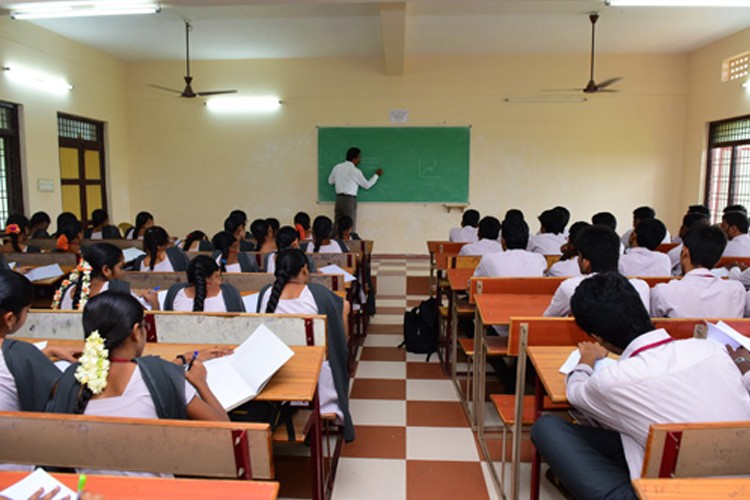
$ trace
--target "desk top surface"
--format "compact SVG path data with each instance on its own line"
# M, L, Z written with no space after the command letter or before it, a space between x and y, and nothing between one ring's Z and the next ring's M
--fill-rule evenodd
M509 325L511 316L525 316L530 317L542 315L552 299L552 295L542 294L483 294L475 296L476 306L484 325Z
M537 375L542 383L545 390L553 403L567 403L565 377L559 370L562 365L570 354L577 347L573 346L529 346L527 350L529 358L536 370Z
M633 480L633 485L640 499L645 500L703 500L709 498L714 500L750 498L750 478L700 478L678 479L668 478L666 479L639 479Z
M469 287L469 280L473 275L475 269L467 268L460 268L456 269L447 269L447 276L451 290L456 291L466 291Z

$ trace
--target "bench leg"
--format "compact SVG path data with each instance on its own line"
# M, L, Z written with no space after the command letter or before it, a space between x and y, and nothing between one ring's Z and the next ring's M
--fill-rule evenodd
M325 500L325 488L324 465L322 439L322 421L320 413L320 408L317 389L312 404L313 410L311 418L310 439L310 445L312 472L313 477L312 486L312 500Z

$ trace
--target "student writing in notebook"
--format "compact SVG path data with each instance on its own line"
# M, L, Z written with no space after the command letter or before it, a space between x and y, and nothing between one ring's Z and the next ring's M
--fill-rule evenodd
M256 241L256 246L255 251L262 253L267 253L276 250L275 241L273 237L273 232L269 224L263 219L257 219L252 222L250 229L251 232Z
M55 251L57 252L66 253L80 254L81 250L81 244L83 236L82 227L80 222L70 222L58 232Z
M181 246L183 251L187 252L210 251L214 249L205 232L198 230L194 230L187 235Z
M501 224L497 218L490 216L485 216L479 221L478 236L479 240L473 243L467 243L461 248L458 254L460 256L483 255L491 253L502 252L503 248L501 243L498 239L500 234Z
M135 221L135 226L127 232L125 238L128 239L144 239L145 233L146 230L154 226L154 217L148 212L142 211L137 214Z
M505 219L503 226L501 241L504 251L485 254L474 272L474 276L498 277L542 277L547 266L544 255L527 251L529 232L528 226L523 219L515 218Z
M739 211L728 211L723 214L721 228L725 233L729 240L722 256L725 257L750 257L750 235L748 235L748 220L747 213Z
M646 219L641 221L631 234L631 247L626 254L619 258L619 272L625 276L656 277L671 276L671 262L667 254L655 250L663 240L666 234L666 227L659 219Z
M29 223L29 234L32 239L36 238L43 239L51 238L51 237L48 231L51 221L50 217L45 211L39 211L32 214Z
M226 231L222 231L213 236L211 243L214 249L212 256L223 272L237 273L238 272L259 272L259 270L255 257L240 251L240 246L241 242L232 234Z
M348 247L342 241L332 238L333 228L332 220L326 216L319 216L314 219L312 228L313 234L313 242L308 242L303 249L308 253L348 253Z
M200 255L191 260L187 270L187 283L176 283L168 289L164 303L164 310L203 312L245 312L244 305L239 291L231 285L223 283L221 270L214 259L205 255Z
M91 216L90 227L86 228L84 232L84 238L89 239L121 239L121 235L119 230L116 226L109 224L109 217L106 211L102 209L97 209L92 212Z
M275 273L276 266L275 263L278 252L291 248L300 249L299 232L290 226L284 226L277 231L276 239L277 251L270 253L265 256L264 268L266 273ZM307 255L308 263L308 270L312 273L316 273L316 267L312 256Z
M172 245L168 233L161 227L157 226L153 226L145 231L144 236L143 244L146 255L142 255L133 261L132 265L135 270L144 271L169 272L180 272L186 270L189 262L188 258L184 251L179 248Z
M566 218L565 214L562 210L553 208L545 211L540 214L538 218L540 223L540 233L532 236L529 238L527 250L533 252L548 255L561 255L560 247L566 242L565 230Z
M561 258L550 267L545 274L550 277L558 277L556 276L566 277L581 276L581 272L578 257L578 251L575 242L579 234L585 229L591 225L583 221L579 221L571 225L567 241L560 249L562 253Z
M463 213L460 227L450 229L449 236L449 242L469 243L478 241L478 226L480 219L480 214L477 210L469 209Z
M224 222L224 231L233 235L239 243L239 251L245 252L252 251L256 249L255 245L251 242L247 240L247 223L246 218L244 215L233 212Z
M3 236L4 242L0 248L0 252L35 253L39 253L40 249L33 245L28 245L25 243L28 237L29 222L25 216L19 214L9 215L6 221L5 232Z

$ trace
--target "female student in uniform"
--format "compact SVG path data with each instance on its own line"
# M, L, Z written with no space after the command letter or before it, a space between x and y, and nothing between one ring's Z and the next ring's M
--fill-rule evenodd
M276 239L277 251L265 255L264 260L264 268L266 273L274 273L276 268L275 263L278 252L290 248L300 249L299 234L295 229L290 226L285 226L280 228L276 235ZM308 255L308 268L311 273L315 273L316 271L315 263L312 257Z
M83 236L81 223L76 221L69 223L58 231L56 246L56 251L58 252L80 254L81 250L81 244Z
M239 241L239 251L246 252L255 250L255 245L251 242L246 240L246 220L241 215L237 214L235 215L231 215L224 221L224 231L233 235Z
M346 253L349 251L345 244L339 240L331 238L333 230L333 225L331 219L325 216L317 216L314 221L312 230L313 232L313 240L312 244L308 243L305 248L306 253Z
M45 211L34 212L30 219L29 226L29 233L32 239L37 238L52 238L48 232L48 229L51 223L51 219Z
M300 240L303 241L312 239L311 226L311 221L310 216L305 212L301 211L294 215L294 221L293 219L295 229L298 231Z
M121 235L119 230L116 226L109 224L109 217L106 211L102 209L97 209L92 212L90 221L91 227L86 228L84 232L84 238L89 239L121 239Z
M9 253L9 252L28 253L39 253L40 249L36 246L24 244L28 237L29 220L24 216L19 214L9 215L6 221L5 235L4 236L5 242L0 248L0 252Z
M215 250L212 256L223 272L237 273L238 272L260 272L255 258L246 253L240 252L240 241L233 235L225 231L216 234L212 239L212 245Z
M348 353L346 328L349 311L349 306L342 298L321 285L310 282L310 275L307 264L307 257L300 249L289 249L278 252L274 283L263 288L260 293L257 312L292 314L325 314L327 318L327 345L328 361L324 362L319 383L319 393L322 412L337 412L344 425L344 436L347 442L354 440L354 430L348 406L349 375L348 368Z
M181 272L186 270L189 263L189 259L185 253L179 248L172 245L166 231L162 228L158 226L154 226L145 231L143 243L146 254L139 257L133 262L133 269L141 271L172 272Z
M344 242L354 240L359 240L361 239L357 233L353 231L353 221L351 217L347 216L342 216L339 220L337 224L336 231L336 238L339 240Z
M135 221L135 226L127 232L125 238L128 239L144 239L146 230L154 226L154 219L152 215L148 212L142 211L137 214Z
M245 312L244 305L239 291L231 285L222 283L221 271L214 259L205 255L199 255L192 260L187 269L187 283L178 283L171 286L167 293L164 303L164 310L203 312Z
M251 232L256 241L256 251L257 251L263 254L271 252L276 250L275 240L273 237L273 232L270 225L264 219L257 219L252 222L250 229Z
M198 230L194 230L187 235L182 245L182 249L186 252L209 251L213 250L213 247L209 241L207 235L202 231Z

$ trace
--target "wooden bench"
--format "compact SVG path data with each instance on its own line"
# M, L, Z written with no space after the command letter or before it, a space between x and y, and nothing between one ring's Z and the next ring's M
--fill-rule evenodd
M719 261L714 267L724 267L728 265L732 265L736 263L744 264L746 266L750 266L750 257L722 257Z
M561 283L568 278L565 277L471 277L469 287L469 303L475 303L475 296L481 294L528 294L553 295Z
M456 256L465 243L459 243L441 240L435 241L427 241L427 245L430 258L430 295L433 296L437 293L437 281L442 278L442 271L446 269L447 263L447 258L451 256Z
M143 249L143 240L113 239L102 239L98 240L94 239L85 239L80 243L83 247L98 243L107 243L115 246L121 249L134 248ZM53 238L37 238L27 240L27 244L39 247L44 252L50 252L56 248L57 241Z
M58 252L52 253L22 253L12 252L10 253L4 253L3 256L8 263L15 262L17 266L25 266L36 267L57 264L63 267L71 268L76 266L78 261L77 255L72 253L62 253Z
M187 275L183 272L163 272L127 271L122 280L129 282L132 289L153 289L158 287L164 291L174 284L187 282ZM274 283L274 274L257 272L259 273L226 273L222 274L223 282L232 285L241 292L257 292L265 286ZM345 291L344 279L342 275L330 275L314 273L310 275L310 282L320 284L335 292L341 292Z
M271 432L268 424L157 419L142 419L25 412L0 412L0 447L3 451L3 460L11 463L52 466L145 472L237 479L273 479L274 475L271 447Z
M660 479L636 479L631 482L640 500L733 500L750 498L750 479L743 478L716 478Z
M680 245L679 243L660 243L655 250L662 253L667 253L676 247Z

